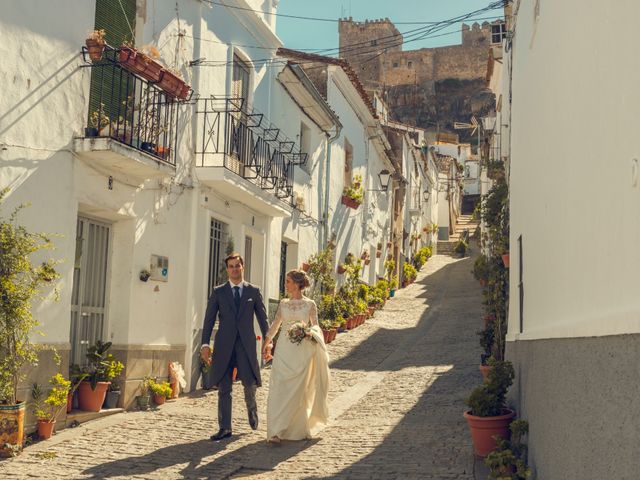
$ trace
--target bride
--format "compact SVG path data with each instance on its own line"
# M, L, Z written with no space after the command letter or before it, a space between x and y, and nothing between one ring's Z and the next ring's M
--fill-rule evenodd
M328 416L327 398L329 385L328 357L322 333L319 327L316 305L314 301L302 295L303 290L310 285L305 273L300 270L291 270L286 274L285 287L288 297L280 302L275 319L268 332L263 351L264 358L268 360L271 356L272 339L277 332L282 327L273 361L270 379L267 409L267 437L269 442L278 443L282 440L299 440L311 437L311 429L316 425L326 423ZM288 337L289 329L299 321L309 327L305 337L297 344Z

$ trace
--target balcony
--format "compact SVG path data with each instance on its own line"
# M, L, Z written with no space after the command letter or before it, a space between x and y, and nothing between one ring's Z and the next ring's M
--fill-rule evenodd
M107 46L100 60L89 61L83 47L87 68L91 68L91 81L89 107L84 137L75 138L73 148L81 159L108 174L119 173L140 180L161 176L172 176L175 172L177 137L180 100L158 87L158 82L150 81L124 68L119 54L120 50Z
M293 189L294 167L306 163L307 154L299 152L295 143L284 136L279 128L268 123L263 114L255 111L248 112L244 105L244 100L237 98L211 98L198 100L196 113L198 129L196 151L198 176L201 181L227 196L237 199L259 212L271 216L285 216L290 214L293 204Z

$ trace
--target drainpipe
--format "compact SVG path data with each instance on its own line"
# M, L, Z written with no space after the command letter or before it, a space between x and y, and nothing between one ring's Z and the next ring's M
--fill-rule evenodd
M339 137L343 126L338 122L335 127L335 134L327 140L326 146L327 150L325 172L325 201L323 217L323 233L320 242L319 251L324 249L324 247L328 244L329 230L329 203L330 183L331 149L332 145Z

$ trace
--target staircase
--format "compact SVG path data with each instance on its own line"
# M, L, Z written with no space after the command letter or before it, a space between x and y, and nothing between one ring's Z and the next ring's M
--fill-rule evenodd
M456 226L456 232L450 236L449 240L445 241L437 241L437 254L444 255L455 255L454 250L455 244L457 243L465 229L468 229L470 238L472 238L476 229L479 224L479 220L474 220L470 214L466 214L459 217Z

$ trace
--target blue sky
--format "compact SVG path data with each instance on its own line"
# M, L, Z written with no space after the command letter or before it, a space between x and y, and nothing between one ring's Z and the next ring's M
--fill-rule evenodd
M277 13L281 14L330 19L352 16L354 21L387 17L394 22L435 22L445 20L472 12L488 6L494 0L280 0ZM277 33L287 48L300 49L321 49L336 48L338 44L338 22L316 21L290 18L278 16L276 21ZM431 38L417 39L404 47L406 50L455 44L460 43L460 22L437 32L430 33ZM489 21L500 17L501 10L493 10L478 15L465 23ZM397 28L401 32L413 31L429 25L415 24L398 24Z

